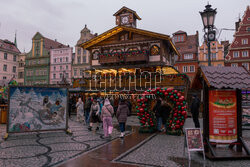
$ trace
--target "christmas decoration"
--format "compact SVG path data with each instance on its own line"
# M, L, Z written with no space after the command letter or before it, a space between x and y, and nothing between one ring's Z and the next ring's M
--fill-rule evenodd
M153 113L151 103L156 100L154 99L149 95L155 95L155 97L160 97L170 103L172 103L172 109L168 120L167 121L167 126L166 133L168 134L177 135L181 135L185 120L187 117L187 113L186 102L184 97L181 92L182 91L175 90L172 88L162 88L158 87L155 89L150 89L144 92L141 98L137 100L136 112L141 125L140 132L153 132L156 128L156 120L155 113Z

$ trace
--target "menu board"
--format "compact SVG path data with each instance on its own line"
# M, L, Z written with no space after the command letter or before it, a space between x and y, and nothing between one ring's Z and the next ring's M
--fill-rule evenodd
M202 136L200 128L187 128L185 129L186 131L186 138L188 151L198 151L203 150L203 145Z
M210 142L223 143L229 143L237 141L237 106L236 91L234 90L209 90L209 140Z

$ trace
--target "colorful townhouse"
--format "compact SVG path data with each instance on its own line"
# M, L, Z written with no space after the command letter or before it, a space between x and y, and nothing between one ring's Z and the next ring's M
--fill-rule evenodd
M191 81L192 81L194 77L198 67L198 55L199 39L199 35L197 30L195 35L187 35L187 33L181 30L176 32L173 35L172 41L174 42L176 47L180 54L181 55L176 57L174 67L179 71L182 73L186 73L189 76L190 80Z
M18 56L20 53L20 52L15 43L11 42L7 40L1 40L0 38L0 86L6 86L11 79L17 79L17 74L18 60Z
M50 72L50 50L52 49L61 48L65 48L66 46L60 43L55 40L52 40L43 36L43 35L38 32L37 32L32 39L32 47L31 51L27 54L25 62L24 79L25 86L26 85L47 85L51 82L49 82Z
M73 48L71 47L65 47L63 48L51 49L50 52L50 84L56 84L63 80L61 79L64 77L69 84L71 83L71 76L72 60L72 56Z
M221 44L217 41L212 41L214 42L210 42L210 54L211 66L224 66L224 45ZM199 66L208 66L208 52L207 45L208 44L204 43L198 48L198 52L199 56L198 55Z
M247 6L247 8L243 16L242 21L239 18L239 21L235 23L236 27L236 31L234 35L234 39L232 43L229 48L229 52L226 57L225 60L225 66L229 66L236 67L244 66L247 70L250 70L250 25L250 6Z

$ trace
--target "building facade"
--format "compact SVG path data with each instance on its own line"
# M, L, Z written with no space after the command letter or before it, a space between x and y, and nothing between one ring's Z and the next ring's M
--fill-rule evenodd
M218 41L214 41L210 43L210 49L211 53L210 54L211 66L224 66L224 45L220 44ZM199 56L198 55L199 66L208 66L208 52L207 45L208 44L204 43L198 48L198 52Z
M75 78L82 78L83 74L84 76L84 71L90 67L90 55L89 51L80 47L81 44L95 37L95 35L93 35L87 27L87 25L85 25L85 27L81 30L80 34L80 38L77 42L76 46L75 47L75 54L72 66L72 77Z
M67 47L65 48L51 49L50 52L50 84L56 84L62 80L63 76L68 81L66 82L71 83L71 81L72 57L73 48L71 47Z
M20 52L14 43L11 42L7 40L0 40L0 86L2 86L7 85L10 80L13 79L17 80L18 57L18 56L20 53Z
M17 79L18 85L24 85L24 73L25 59L27 54L25 53L21 53L18 57L18 68L17 72L18 70L18 75Z
M247 6L247 8L243 16L242 21L240 19L237 23L236 21L236 31L234 35L234 39L232 43L229 48L229 52L226 57L225 62L226 66L230 66L234 67L243 66L248 70L250 70L250 25L250 6Z
M180 54L180 56L176 57L175 63L174 66L178 71L182 73L186 73L189 77L191 81L192 81L195 76L195 74L199 65L198 62L198 55L199 39L199 35L197 30L195 35L187 35L187 33L183 31L178 31L173 34L172 42L173 41L174 42L176 47Z
M50 49L61 48L67 47L66 46L54 40L49 39L43 36L38 32L37 32L32 39L32 47L31 51L27 54L25 62L25 70L24 79L25 85L42 85L49 84L50 70Z

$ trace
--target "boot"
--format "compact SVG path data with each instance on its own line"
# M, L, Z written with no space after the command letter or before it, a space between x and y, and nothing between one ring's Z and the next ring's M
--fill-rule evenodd
M124 136L124 132L121 132L120 138L123 138Z

